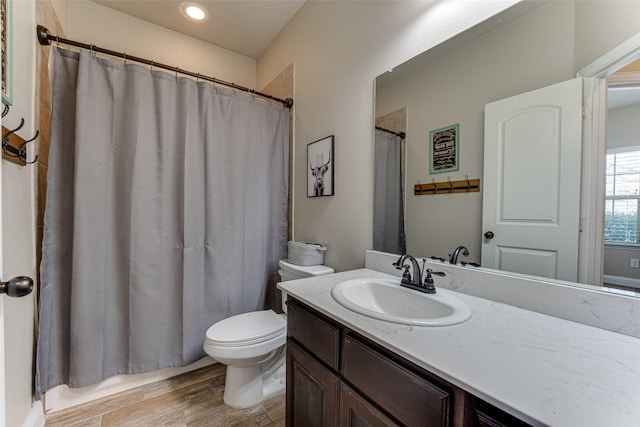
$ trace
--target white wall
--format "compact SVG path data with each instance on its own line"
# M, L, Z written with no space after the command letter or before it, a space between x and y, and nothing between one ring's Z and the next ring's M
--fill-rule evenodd
M258 61L258 87L262 87L290 63L295 63L295 85L294 208L295 240L311 240L324 242L329 246L324 262L340 271L364 266L364 250L372 246L372 191L374 80L376 76L508 7L518 1L494 1L448 0L439 2L425 1L381 2L340 2L308 1ZM335 197L306 198L306 145L331 134L336 136L335 171Z
M140 57L216 78L251 88L255 88L255 60L250 58L193 38L189 37L86 0L68 1L66 34L67 38ZM58 12L61 8L64 16L64 8L54 3ZM62 18L60 24L65 25Z
M35 211L34 180L37 166L21 166L2 160L2 279L6 280L18 275L36 277L35 256ZM35 323L35 292L25 298L13 298L2 296L4 307L5 391L6 407L5 422L7 427L22 426L32 407L34 333ZM21 118L25 118L25 126L17 133L24 138L30 139L37 128L37 120L35 116L35 0L30 0L13 1L13 105L9 113L3 120L3 125L9 128L17 127Z

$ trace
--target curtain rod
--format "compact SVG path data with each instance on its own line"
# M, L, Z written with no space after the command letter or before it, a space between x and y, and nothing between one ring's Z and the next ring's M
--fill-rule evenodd
M292 108L293 102L292 98L281 99L252 89L214 78L160 63L119 52L75 41L52 35L47 28L41 25L37 25L36 29L38 40L41 45L51 45L50 41L54 41L58 43L66 44L90 50L96 52L129 60L148 65L152 67L160 68L207 81L217 84L226 86L240 91L245 92L274 101L281 103L287 108Z
M406 133L404 132L397 132L387 129L381 127L375 126L375 129L388 133L395 135L401 138L401 139L405 139L406 137Z

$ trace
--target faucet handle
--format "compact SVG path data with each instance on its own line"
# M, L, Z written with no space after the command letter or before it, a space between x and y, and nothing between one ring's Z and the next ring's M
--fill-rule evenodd
M443 277L447 276L446 275L446 273L444 272L433 271L432 269L427 269L427 275L429 275L431 274Z
M400 262L402 258L400 258L400 259L392 264L396 269L400 270L404 267L404 271L402 275L402 282L405 282L410 283L412 279L409 269L410 269L410 265L407 264L403 265Z
M424 285L423 285L426 290L425 291L426 293L435 294L436 292L434 281L431 275L446 276L446 272L440 272L434 271L431 269L427 269L426 272L427 274L424 280Z

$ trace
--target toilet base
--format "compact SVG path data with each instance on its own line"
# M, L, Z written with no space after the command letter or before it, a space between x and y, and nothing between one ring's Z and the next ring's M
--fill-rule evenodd
M232 407L240 408L244 408L256 405L271 397L273 397L285 391L286 381L286 372L283 348L278 351L276 351L273 358L262 364L239 366L227 365L224 395L223 398L225 404Z

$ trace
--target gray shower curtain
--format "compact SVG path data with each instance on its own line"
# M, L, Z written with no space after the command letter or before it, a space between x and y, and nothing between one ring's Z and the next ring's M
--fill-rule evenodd
M404 205L402 151L402 141L400 137L387 132L375 130L374 165L374 212L373 249L394 254L404 254L406 250L406 242L404 224Z
M192 363L203 356L202 347L207 327L228 316L262 308L267 282L277 270L277 261L283 257L287 240L288 110L261 100L168 73L98 58L86 51L78 53L54 47L53 105L41 274L41 301L37 358L37 395L61 383L80 388L116 374L137 373Z

